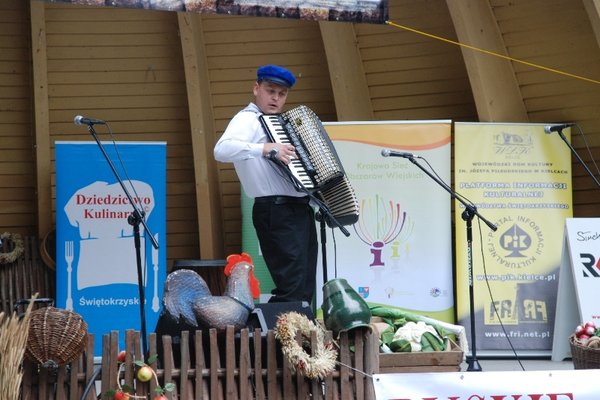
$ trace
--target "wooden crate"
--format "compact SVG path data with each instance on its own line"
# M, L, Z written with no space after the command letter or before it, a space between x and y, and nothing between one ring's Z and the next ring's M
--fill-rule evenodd
M446 351L431 352L397 353L379 353L379 373L403 373L426 372L456 372L460 371L460 365L463 360L463 350L455 343L450 340L450 345Z

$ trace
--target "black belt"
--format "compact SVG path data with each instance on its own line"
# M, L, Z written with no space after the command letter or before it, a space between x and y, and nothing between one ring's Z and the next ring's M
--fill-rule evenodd
M283 204L307 204L310 202L310 198L307 196L303 197L285 196L264 196L255 198L255 203L268 203L280 205Z

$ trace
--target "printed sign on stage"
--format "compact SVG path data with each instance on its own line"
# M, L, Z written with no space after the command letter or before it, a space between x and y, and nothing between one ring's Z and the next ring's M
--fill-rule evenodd
M113 330L120 331L122 341L127 329L140 330L141 309L138 283L141 278L144 289L147 332L153 331L158 319L166 270L166 143L102 143L139 210L145 213L145 220L150 232L160 245L156 250L147 236L144 226L140 223L140 248L143 276L138 275L136 250L133 228L128 219L134 210L96 142L56 142L57 306L79 313L87 323L89 332L95 334L95 355L101 355L102 335Z
M368 303L399 307L448 322L454 322L454 297L453 293L450 194L407 158L394 156L393 152L415 154L414 161L437 174L442 181L450 184L451 121L386 121L382 122L346 122L326 123L325 127L336 148L347 175L356 193L360 209L358 222L349 228L350 236L346 237L336 230L328 230L328 278L344 277ZM390 150L391 155L384 157L383 149Z
M597 378L597 370L555 370L553 371L515 371L493 372L465 372L377 374L373 377L376 399L381 400L511 400L592 400L598 399Z
M454 302L452 272L451 218L450 194L406 158L381 155L384 148L400 152L418 153L422 159L416 160L428 168L427 162L444 182L450 182L450 157L451 121L387 121L374 122L323 123L334 146L359 203L359 221L353 225L345 227L351 235L346 238L338 228L326 229L326 249L327 279L344 278L369 303L398 307L449 322L454 323ZM242 203L243 225L242 230L243 250L252 255L265 302L273 286L257 242L251 219L252 200L243 196ZM323 263L321 250L317 272L317 308L322 305Z
M480 214L497 226L497 230L493 231L475 217L472 224L473 248L472 267L475 326L477 350L505 350L510 348L508 341L518 350L546 353L551 349L552 343L564 224L565 219L572 216L571 160L569 150L557 135L546 135L543 124L455 123L455 190L475 204ZM464 207L456 201L455 210L458 322L470 331L469 283L466 221L462 218Z
M600 290L600 218L568 218L565 223L564 242L557 298L557 307L552 350L552 359L557 362L571 356L569 338L573 333L576 326L583 323L590 322L600 325L600 308L596 299L596 295Z

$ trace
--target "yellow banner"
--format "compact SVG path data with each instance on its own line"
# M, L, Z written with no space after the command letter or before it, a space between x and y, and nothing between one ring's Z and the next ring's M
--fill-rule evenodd
M516 350L550 350L552 343L557 288L565 219L572 217L572 193L570 152L558 135L545 134L543 125L531 124L455 123L455 190L474 204L479 214L496 226L497 230L493 231L476 216L472 221L472 274L469 274L468 228L464 215L465 207L459 202L455 203L456 252L457 272L457 307L459 323L470 328L469 277L472 276L476 340L477 350L510 350L509 340ZM565 136L570 139L570 129L565 129Z

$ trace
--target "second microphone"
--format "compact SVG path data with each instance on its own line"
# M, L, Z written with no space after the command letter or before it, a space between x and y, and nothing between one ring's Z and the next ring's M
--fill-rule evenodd
M405 152L401 152L389 149L382 149L381 154L384 157L400 157L409 159L414 158L420 158L419 156L414 154Z

